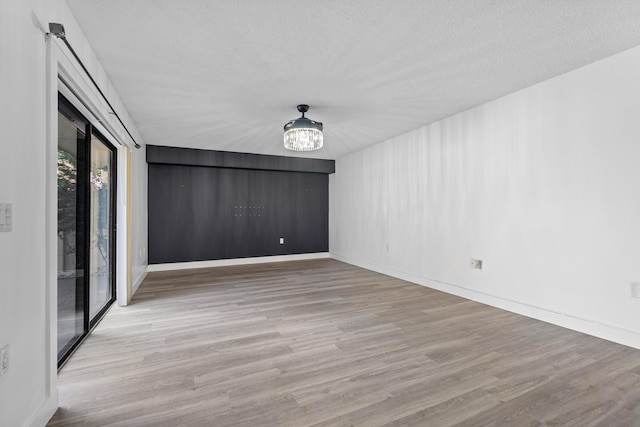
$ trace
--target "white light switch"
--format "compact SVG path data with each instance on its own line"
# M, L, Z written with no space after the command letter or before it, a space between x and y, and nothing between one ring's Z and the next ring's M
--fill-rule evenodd
M8 232L12 231L12 203L0 203L0 232Z
M284 244L284 237L280 237L279 243L282 245Z

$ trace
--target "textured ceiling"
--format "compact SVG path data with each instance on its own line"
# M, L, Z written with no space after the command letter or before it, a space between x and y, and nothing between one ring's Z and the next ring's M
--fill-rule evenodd
M66 0L147 143L160 145L333 159L598 60L640 44L640 0L499 0L319 0L313 1L291 0L217 0ZM293 154L282 147L282 125L299 115L295 105L302 103L312 106L307 116L325 124L325 148L315 153Z

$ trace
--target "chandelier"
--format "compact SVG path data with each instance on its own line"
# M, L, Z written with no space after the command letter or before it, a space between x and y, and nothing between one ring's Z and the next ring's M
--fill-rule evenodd
M322 148L323 144L323 124L304 117L309 108L308 105L301 104L297 106L298 111L302 113L302 117L290 121L284 125L284 144L285 148L295 151L313 151Z

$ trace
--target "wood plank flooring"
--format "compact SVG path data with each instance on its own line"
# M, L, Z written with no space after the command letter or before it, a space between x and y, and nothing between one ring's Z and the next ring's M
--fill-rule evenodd
M127 308L114 307L59 374L60 408L48 425L189 426L529 426L552 425L591 426L640 426L640 350L629 348L332 260L315 260L149 274Z

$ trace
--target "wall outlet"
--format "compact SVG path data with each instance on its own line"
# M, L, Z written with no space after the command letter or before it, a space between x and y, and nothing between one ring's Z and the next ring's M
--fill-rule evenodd
M475 259L471 258L470 261L470 268L475 269L482 269L482 260Z
M7 373L7 372L9 368L9 344L6 345L0 349L0 376L2 376Z
M280 237L279 242L280 245L283 245L285 242L284 237Z
M638 298L640 298L640 282L631 282L630 285L631 297Z

